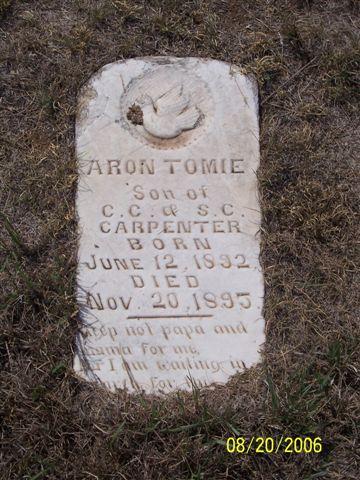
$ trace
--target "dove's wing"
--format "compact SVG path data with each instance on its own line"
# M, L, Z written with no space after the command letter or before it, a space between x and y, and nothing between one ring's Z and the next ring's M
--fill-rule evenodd
M160 116L174 115L178 115L188 106L189 100L186 96L182 94L183 85L177 85L171 89L157 99L155 103L157 114Z
M177 117L176 122L179 127L184 131L184 130L188 130L194 128L200 116L200 112L199 111L196 107L192 107L188 109L187 109Z

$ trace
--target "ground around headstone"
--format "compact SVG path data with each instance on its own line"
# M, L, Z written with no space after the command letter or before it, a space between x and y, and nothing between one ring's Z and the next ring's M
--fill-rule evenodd
M358 270L359 166L359 60L360 2L353 0L189 0L182 2L175 0L0 0L0 392L0 480L164 480L238 480L359 479L358 443L360 418L359 403L359 285ZM75 137L76 109L80 90L104 65L146 56L214 59L239 66L243 75L254 74L259 88L260 162L257 172L261 217L260 260L264 282L264 309L266 339L259 362L232 376L224 385L156 396L108 390L101 385L81 378L72 369L80 325L77 284L79 234L76 201L79 174ZM189 117L172 129L152 123L135 100L126 113L131 139L142 147L160 132L170 143L184 126L183 138L196 133L196 111L190 109ZM230 453L225 449L228 438L239 438L239 450L253 438L267 438L267 448L287 437L297 439L296 448L320 436L323 450L318 453L254 452L254 440L248 454ZM154 199L140 200L148 210ZM124 213L120 207L107 222ZM177 190L191 189L191 185L178 185ZM92 256L83 260L94 266Z

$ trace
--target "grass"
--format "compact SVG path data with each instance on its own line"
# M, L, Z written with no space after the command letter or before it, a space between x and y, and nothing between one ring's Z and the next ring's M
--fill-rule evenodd
M1 340L0 344L2 425L0 479L173 479L189 480L212 479L358 479L360 459L358 450L360 405L359 393L358 244L359 208L357 178L359 82L359 2L334 0L224 1L125 0L5 1L0 2L0 160L1 164L0 217ZM106 63L134 56L171 55L211 57L235 63L258 78L261 98L261 165L259 176L263 216L262 237L262 260L266 285L265 311L267 339L263 363L210 392L194 390L191 394L178 394L165 399L151 399L123 394L111 395L76 378L71 370L78 311L74 295L76 259L74 124L77 91L91 74ZM324 448L321 454L234 455L225 452L226 437L233 435L321 436Z

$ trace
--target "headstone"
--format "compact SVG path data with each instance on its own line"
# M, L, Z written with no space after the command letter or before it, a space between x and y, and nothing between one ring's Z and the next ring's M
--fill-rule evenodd
M119 388L150 393L165 393L180 389L186 390L226 382L232 375L260 361L260 345L264 342L263 297L263 278L259 260L259 240L260 216L256 174L259 162L258 100L256 84L236 67L223 62L194 58L148 57L109 64L95 74L81 91L76 126L76 147L79 170L77 205L79 229L78 272L78 298L83 326L78 336L78 350L74 362L75 371L85 379L101 381L111 390Z

